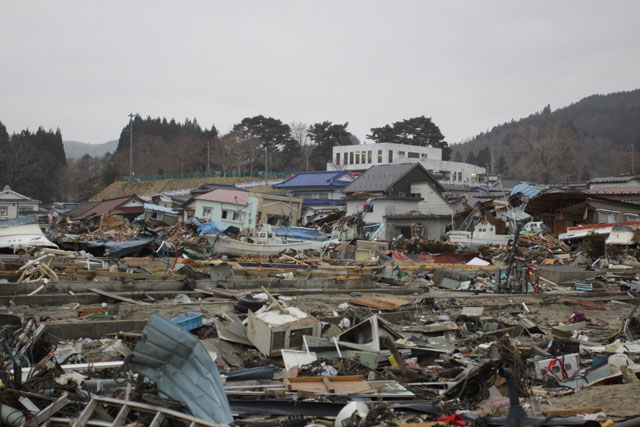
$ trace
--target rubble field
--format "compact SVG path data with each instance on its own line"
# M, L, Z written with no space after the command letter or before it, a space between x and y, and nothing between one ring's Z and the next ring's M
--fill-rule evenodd
M374 242L364 239L332 243L322 250L286 251L273 256L226 256L212 253L210 241L198 231L198 224L159 227L110 216L56 227L46 235L61 248L25 247L0 255L0 314L2 318L0 388L0 424L12 426L211 426L215 425L302 426L573 425L630 426L639 424L640 358L640 265L633 250L608 251L606 257L548 236L527 236L509 248L482 247L477 250L418 239Z

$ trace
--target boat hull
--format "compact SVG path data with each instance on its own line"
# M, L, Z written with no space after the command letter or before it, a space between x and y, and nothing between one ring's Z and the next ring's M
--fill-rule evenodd
M280 254L284 251L292 249L297 251L308 250L323 250L331 241L310 241L282 244L259 244L244 242L221 235L204 235L213 247L215 253L236 256L272 256Z
M25 225L20 225L12 227L0 228L0 248L11 248L20 245L36 247L48 247L57 248L56 244L47 239L41 230L38 224L29 224Z

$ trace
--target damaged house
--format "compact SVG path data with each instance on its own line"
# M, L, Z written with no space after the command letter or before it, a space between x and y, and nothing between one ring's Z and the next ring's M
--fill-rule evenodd
M560 235L567 232L567 229L571 227L640 221L640 204L625 202L589 192L567 191L560 189L554 189L540 194L530 199L524 211L532 216L539 218L552 230L555 235Z
M443 195L445 190L431 174L419 163L398 164L373 166L344 189L347 206L347 215L364 210L364 223L383 223L382 236L388 239L401 235L411 238L413 230L420 229L422 236L433 239L440 239L444 233L445 226L450 224L454 210Z

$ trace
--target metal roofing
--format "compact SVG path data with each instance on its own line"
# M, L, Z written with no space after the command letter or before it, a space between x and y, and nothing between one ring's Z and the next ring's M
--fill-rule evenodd
M640 186L605 186L599 187L592 188L586 191L587 194L612 195L640 195Z
M609 177L605 177L595 178L591 180L590 179L590 183L620 183L627 182L634 179L640 179L640 174L635 174L633 175L615 176Z
M155 382L159 391L186 405L193 416L217 423L230 424L234 422L218 369L200 340L196 337L158 314L154 313L143 330L144 338L137 343L129 367Z
M112 212L122 205L133 199L138 197L134 195L123 196L123 197L108 199L104 200L88 210L82 214L73 218L76 219L82 219L91 216L95 215L99 216L107 214ZM140 214L144 211L141 205L139 209Z
M349 173L346 171L319 171L317 172L302 172L278 184L273 185L274 188L314 187L321 187L325 186L330 187L344 187L349 185L350 181L338 180Z
M195 197L195 199L200 200L204 200L225 203L241 205L245 206L248 205L248 201L249 193L245 191L237 190L217 189L202 195Z
M444 193L444 188L438 183L420 163L414 162L415 163L394 164L373 166L365 172L348 186L344 191L349 193L360 192L383 192L393 185L397 181L415 167L419 167L423 169L425 173L429 175L439 191Z
M174 215L178 215L179 213L180 212L174 210L171 208L161 205L147 203L144 204L144 209L149 211L153 211L165 213Z
M96 206L99 202L79 202L78 205L69 211L65 212L64 215L73 218L78 216L81 215L86 212L90 209Z
M518 194L522 194L526 196L530 199L534 197L540 193L541 189L531 185L525 183L521 183L513 187L510 194L513 195Z

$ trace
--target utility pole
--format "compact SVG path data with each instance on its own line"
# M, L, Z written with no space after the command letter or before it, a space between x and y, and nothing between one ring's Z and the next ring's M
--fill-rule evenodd
M130 136L130 181L133 181L133 133L132 124L134 115L131 113L129 114L130 122L129 130Z
M635 172L634 167L634 148L635 144L632 143L632 157L631 162L632 170L632 174L636 173Z
M309 157L310 147L307 145L305 145L306 159L306 170L308 173L309 169Z
M491 144L491 173L492 175L495 174L494 163L494 144Z
M264 172L265 186L267 186L267 155L268 155L267 151L267 147L265 144L265 163Z

